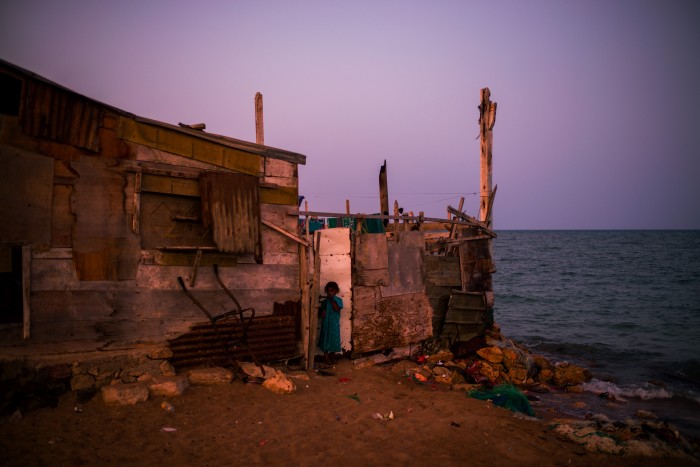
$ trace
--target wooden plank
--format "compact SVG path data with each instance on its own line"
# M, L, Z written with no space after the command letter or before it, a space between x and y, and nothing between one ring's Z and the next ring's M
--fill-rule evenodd
M315 239L314 244L317 247L313 250L314 254L314 269L311 287L310 306L310 320L309 333L308 356L306 364L306 370L310 370L313 366L313 361L316 354L316 346L317 324L318 317L316 312L318 305L318 300L320 289L319 283L320 277L320 268L321 264L319 252L319 244L321 231L316 231L314 234Z
M298 203L298 190L297 186L286 187L278 186L273 187L267 186L261 186L260 191L260 200L262 203L277 204L291 206L296 206Z
M190 281L190 286L191 288L195 287L196 282L196 278L199 268L201 261L202 255L202 251L201 249L197 249L195 257L192 271Z
M178 177L172 177L164 175L147 174L143 174L141 190L144 192L148 192L177 195L181 196L200 197L200 187L199 180L195 179L186 179Z
M309 301L309 288L307 248L304 244L299 244L298 248L299 254L299 282L301 293L301 321L300 325L301 331L301 340L303 359L301 363L302 367L308 368L308 361L314 357L309 353L310 349L309 345L310 341L310 315L311 305Z
M379 178L380 205L380 210L381 214L385 215L389 215L389 206L388 183L388 179L386 159L384 163L380 169ZM385 219L384 226L386 227L388 222Z
M290 239L298 243L307 247L310 247L310 244L305 240L285 230L266 220L262 220L261 222L268 227L272 229Z
M264 132L263 109L263 95L258 91L255 95L254 104L255 102L255 118L256 140L256 144L264 145Z
M30 298L31 286L30 282L31 264L31 245L22 245L22 296L23 320L22 335L25 340L30 337L30 321L31 317Z

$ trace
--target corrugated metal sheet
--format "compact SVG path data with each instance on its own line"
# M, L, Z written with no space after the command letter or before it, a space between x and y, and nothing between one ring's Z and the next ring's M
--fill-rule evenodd
M44 138L97 152L99 148L98 128L102 121L103 110L97 103L76 94L68 92L46 83L34 81L28 81L25 96L25 100L20 118L24 132L30 136Z
M235 174L215 172L204 172L201 177L202 216L205 228L211 226L215 243L220 251L228 253L241 254L254 254L260 257L260 207L258 183L257 177L243 174Z
M244 346L234 346L240 338L243 330L236 317L217 322L218 336L209 322L194 325L190 332L169 342L173 355L170 360L176 369L205 365L227 365L226 356L220 335L224 337L229 346L229 357L237 360L246 361L252 360L251 356ZM295 334L295 320L293 316L284 316L271 315L253 318L248 331L248 349L262 362L266 362L296 357L297 345Z

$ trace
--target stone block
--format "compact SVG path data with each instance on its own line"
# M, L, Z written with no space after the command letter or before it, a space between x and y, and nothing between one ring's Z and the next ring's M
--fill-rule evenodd
M106 404L113 405L133 405L139 402L145 401L148 399L149 393L147 386L142 383L131 383L127 384L118 384L103 386L101 389L103 400Z
M432 355L427 356L426 362L431 363L436 363L440 361L445 362L451 361L454 359L454 355L451 351L447 350L441 350L436 353Z
M176 396L180 396L189 385L189 381L186 376L181 375L179 376L164 376L154 377L148 384L148 388L152 396L153 395L171 397Z

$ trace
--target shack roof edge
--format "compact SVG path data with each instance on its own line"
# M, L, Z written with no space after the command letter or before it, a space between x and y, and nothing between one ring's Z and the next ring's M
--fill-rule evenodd
M289 162L305 165L306 161L305 155L286 150L245 141L227 136L191 129L144 117L129 112L91 98L65 87L42 76L0 58L0 67L11 69L16 73L47 84L95 103L123 116L145 124L154 125L224 146L271 158L283 160Z

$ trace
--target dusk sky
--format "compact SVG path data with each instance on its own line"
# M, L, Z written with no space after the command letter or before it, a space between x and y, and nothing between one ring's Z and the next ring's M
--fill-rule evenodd
M300 194L306 196L310 210L344 212L347 198L353 212L378 212L378 171L386 158L391 205L396 198L405 209L445 218L448 203L456 207L463 194L467 213L477 216L479 181L478 105L480 88L488 86L498 107L494 136L494 183L499 186L493 212L496 229L633 229L700 228L700 2L694 0L498 1L191 1L3 0L0 4L0 57L86 96L136 114L174 124L206 122L206 131L255 142L254 94L264 94L265 144L307 155L307 165L300 168Z

